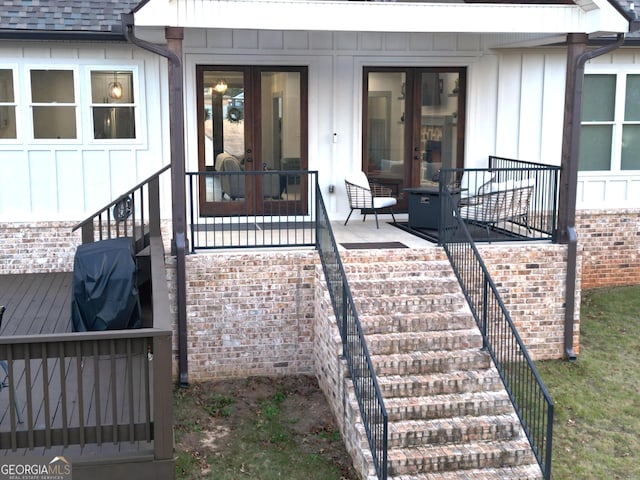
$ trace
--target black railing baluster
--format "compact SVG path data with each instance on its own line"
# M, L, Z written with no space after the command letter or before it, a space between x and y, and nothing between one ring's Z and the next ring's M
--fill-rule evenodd
M317 230L322 234L316 234L317 247L329 291L333 309L342 339L343 351L353 385L369 446L377 475L380 480L387 480L388 426L388 417L380 389L366 343L364 334L357 314L344 269L319 187L315 186L315 203L317 211Z
M483 337L483 345L490 354L508 393L545 479L551 479L552 430L554 405L546 390L478 251L448 186L456 174L454 170L443 170L440 175L442 199L448 209L454 213L451 220L457 223L455 239L445 231L440 232L441 243L447 255ZM503 169L496 172L506 178L510 175L524 175L521 173L514 174L513 170ZM490 161L490 167L501 168L500 161L505 160L492 157ZM549 232L551 238L556 232ZM555 231L555 218L552 222Z

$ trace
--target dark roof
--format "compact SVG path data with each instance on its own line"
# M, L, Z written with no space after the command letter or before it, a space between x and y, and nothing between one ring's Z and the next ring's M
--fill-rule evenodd
M57 34L97 34L101 36L117 35L122 38L122 31L120 17L121 13L130 13L141 0L0 0L0 31L6 32L11 31L17 36L27 36L45 32Z

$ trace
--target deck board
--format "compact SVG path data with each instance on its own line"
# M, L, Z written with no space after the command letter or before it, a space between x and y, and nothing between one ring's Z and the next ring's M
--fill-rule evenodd
M0 275L0 305L4 305L6 309L3 318L0 334L5 336L50 333L63 333L71 331L71 308L72 280L73 274L69 272L61 273L25 274Z

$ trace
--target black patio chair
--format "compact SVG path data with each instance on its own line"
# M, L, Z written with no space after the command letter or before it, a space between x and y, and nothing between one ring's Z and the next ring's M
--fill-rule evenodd
M7 362L3 360L0 360L0 368L4 371L4 375L0 383L0 393L4 389L9 387L9 370ZM21 425L24 422L18 403L17 399L14 399L14 405L18 421ZM6 310L5 305L0 305L0 330L2 326L2 319L3 315Z

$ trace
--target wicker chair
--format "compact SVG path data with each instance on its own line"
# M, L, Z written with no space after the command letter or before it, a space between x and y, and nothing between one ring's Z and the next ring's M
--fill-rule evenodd
M392 196L392 191L388 188L378 185L370 183L365 173L361 171L349 175L345 180L345 184L351 210L344 224L346 226L353 211L359 209L363 217L363 221L366 220L366 215L373 212L375 216L377 229L379 228L378 217L378 210L389 209L395 223L395 217L392 207L397 204L397 199Z

